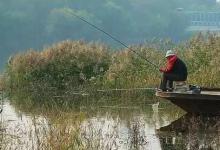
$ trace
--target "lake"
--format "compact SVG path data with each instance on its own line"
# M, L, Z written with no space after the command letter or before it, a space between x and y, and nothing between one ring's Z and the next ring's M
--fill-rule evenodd
M6 99L3 102L3 111L1 114L1 135L0 140L2 149L85 149L125 150L129 149L158 150L165 150L204 149L220 150L220 124L219 117L215 116L198 116L187 114L179 108L170 103L160 99L151 99L147 97L133 97L129 96L117 97L108 96L100 97L95 100L89 96L84 97L82 101L79 97L71 99L76 102L71 109L65 110L55 107L46 111L41 108L33 111L22 109L24 107L16 104Z

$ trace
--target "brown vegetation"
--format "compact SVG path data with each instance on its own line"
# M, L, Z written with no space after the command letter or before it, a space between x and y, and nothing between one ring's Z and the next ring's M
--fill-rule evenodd
M157 68L154 67L131 51L127 49L111 53L109 48L101 44L93 43L86 43L82 41L65 41L54 45L39 52L38 51L30 50L25 53L20 53L10 58L4 80L6 89L13 89L13 92L23 93L27 94L32 97L38 98L44 96L51 96L58 91L64 94L68 91L78 90L93 90L99 88L126 88L149 87L157 87L160 82L160 74ZM212 34L204 35L200 34L187 42L179 45L173 46L179 57L180 57L186 62L189 72L188 83L209 87L220 87L220 70L219 66L220 62L220 38L217 36ZM162 66L166 61L164 57L164 51L155 47L155 42L154 45L147 44L145 45L133 46L132 49L142 56L156 64ZM158 43L159 46L164 44Z

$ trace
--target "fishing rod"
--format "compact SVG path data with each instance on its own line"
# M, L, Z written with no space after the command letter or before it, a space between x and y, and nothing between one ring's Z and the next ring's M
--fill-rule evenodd
M84 18L75 14L76 13L71 12L72 15L84 22L96 29L101 32L105 34L109 37L115 41L119 43L123 46L131 51L141 58L148 62L148 63L152 65L157 69L159 69L159 66L150 61L138 53L134 50L127 46L126 44L119 40L115 37L110 34L102 29L91 23Z

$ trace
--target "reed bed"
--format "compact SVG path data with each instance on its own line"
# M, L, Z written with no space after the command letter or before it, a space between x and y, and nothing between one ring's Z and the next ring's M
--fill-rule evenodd
M53 97L57 95L67 95L72 93L86 91L94 94L97 89L113 89L118 88L127 89L145 87L158 87L160 81L161 75L158 69L154 67L128 49L113 52L109 47L99 43L87 43L83 41L63 41L46 48L41 51L29 50L24 53L18 53L10 58L7 65L4 76L4 80L1 80L1 86L9 93L19 95L20 99L24 97L31 99L37 99L37 101L44 101L49 97ZM169 41L163 41L165 44L158 42L158 44L152 43L148 43L141 45L131 46L131 48L139 54L155 64L162 67L166 61L164 57L165 50L161 46L173 48L177 53L179 57L185 61L187 65L189 74L187 83L208 87L220 87L220 70L219 66L220 62L220 37L214 34L200 34L186 42L176 45Z
M133 90L111 91L111 89L129 89L149 87L157 87L160 82L161 75L158 69L149 64L128 49L113 52L109 47L99 43L87 43L83 41L64 41L46 48L41 51L33 50L28 50L23 53L18 53L10 58L4 73L0 78L0 89L5 90L10 97L12 103L15 102L17 109L25 112L36 111L36 113L47 118L39 119L33 117L31 127L22 127L15 131L28 137L32 141L32 145L24 145L27 147L33 146L32 149L110 149L115 146L115 139L110 137L118 136L118 121L110 125L110 134L106 143L103 139L104 135L100 135L102 130L92 130L92 126L89 121L84 127L81 123L86 121L86 114L73 112L75 106L79 106L83 109L83 103L92 107L94 105L97 107L100 103L104 103L105 107L117 106L118 103L125 105L133 103L128 100L133 99L136 104L142 100L146 102L147 106L151 99L153 104L153 91L143 91ZM169 41L165 41L165 43L148 43L141 45L130 46L131 48L141 55L159 66L165 65L165 50L169 48L174 48L180 58L186 62L189 72L188 83L209 87L220 87L220 39L217 35L211 34L204 35L200 34L186 42L176 45ZM138 121L130 125L129 135L131 144L129 148L133 149L138 148L137 144L141 141L140 125ZM4 140L1 148L9 149L15 144L11 142L20 143L19 137L8 135L4 135L4 139L0 139L0 141ZM181 114L174 109L168 109L173 111L174 116ZM117 97L112 101L108 100L109 95ZM22 132L26 128L31 128L30 132ZM166 105L161 102L160 107ZM128 112L122 117L125 118ZM101 89L105 91L97 91Z

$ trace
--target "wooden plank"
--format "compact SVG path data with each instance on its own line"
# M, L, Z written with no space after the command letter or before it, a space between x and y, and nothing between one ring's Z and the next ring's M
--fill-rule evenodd
M220 97L220 92L218 91L201 91L201 94L212 95L219 95Z

